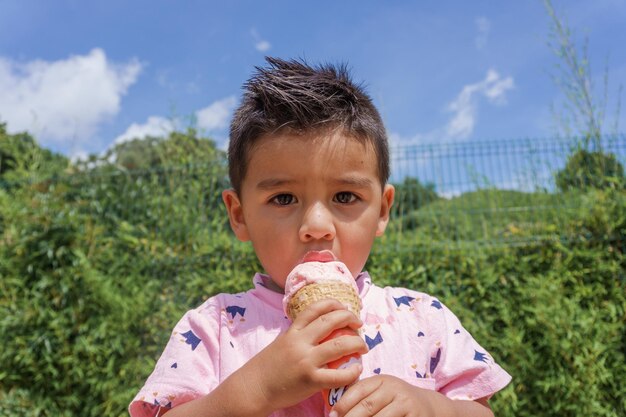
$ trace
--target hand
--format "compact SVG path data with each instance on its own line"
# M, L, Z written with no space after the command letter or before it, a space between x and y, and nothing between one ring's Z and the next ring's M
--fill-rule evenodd
M359 318L349 311L339 301L328 299L313 304L299 315L287 331L279 336L269 345L240 369L247 374L247 383L257 383L256 389L259 399L269 406L272 411L297 404L322 389L346 385L355 382L362 370L361 366L352 366L346 369L328 369L325 365L329 362L352 353L366 353L368 349L364 341L358 336L342 336L319 344L322 340L335 330L348 327L356 330L363 325Z
M436 395L442 396L436 392L418 388L396 377L388 375L378 375L359 381L348 389L333 408L336 417L385 416L418 416L423 417L440 415L435 413L434 403L430 398Z
M479 399L475 401L466 400L452 400L437 392L416 387L396 377L388 375L379 375L361 380L349 388L333 408L330 416L339 417L357 417L364 416L393 417L397 416L418 417L445 417L449 416L480 417L494 417L486 398Z

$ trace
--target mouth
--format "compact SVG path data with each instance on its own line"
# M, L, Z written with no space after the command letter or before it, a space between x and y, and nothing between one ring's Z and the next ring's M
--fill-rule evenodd
M301 260L300 263L311 262L330 262L338 260L333 253L328 250L323 250L321 251L311 251L307 252Z

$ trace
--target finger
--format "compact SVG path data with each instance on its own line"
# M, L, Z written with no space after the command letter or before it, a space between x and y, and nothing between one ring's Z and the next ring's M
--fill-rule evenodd
M374 414L370 414L364 409L359 410L358 408L350 411L343 417L359 417L364 416L371 417L369 416L384 417L391 417L406 416L409 411L402 409L400 405L392 401L381 408L377 410Z
M314 350L316 357L316 363L322 365L351 354L358 353L362 355L368 352L368 347L361 337L356 335L342 335L328 340L322 343Z
M344 416L345 417L381 416L381 413L385 410L389 411L394 409L393 400L394 396L393 393L387 392L381 389L377 389L367 396L359 400ZM400 414L391 414L395 416L404 415L404 413ZM349 389L346 393L350 391Z
M304 328L319 317L330 312L340 310L348 310L342 303L335 299L329 298L327 299L321 300L314 303L309 306L297 316L293 322L292 327L299 330Z
M346 368L338 369L320 368L317 372L318 381L321 387L329 389L346 386L355 383L363 371L363 366L360 364L355 364Z
M358 334L358 330L362 325L361 320L348 310L336 310L322 315L309 324L306 329L306 332L312 336L317 343L321 342L331 335L336 330L349 328L354 331L354 334Z
M308 327L317 331L325 331L327 335L335 329L349 327L356 330L362 326L362 320L346 308L343 304L336 300L332 299L327 299L316 302L303 311L294 321L291 327L295 330L302 330Z
M358 416L363 415L368 416L375 415L374 408L377 411L383 408L390 400L386 403L384 399L383 378L371 377L359 381L349 388L343 395L337 404L332 408L337 412L339 416Z

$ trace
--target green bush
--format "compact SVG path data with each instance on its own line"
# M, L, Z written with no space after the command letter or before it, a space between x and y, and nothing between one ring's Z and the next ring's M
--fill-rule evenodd
M580 149L570 155L564 168L556 174L556 184L558 189L562 191L567 191L573 189L587 189L592 188L601 189L612 188L623 189L626 182L623 167L614 154Z
M225 223L223 212L206 213L207 204L197 198L216 199L215 189L201 197L201 183L211 181L195 170L180 175L166 170L155 177L103 175L88 181L81 177L52 181L42 188L39 183L23 182L21 187L0 188L0 339L0 416L124 416L127 404L151 371L177 320L186 311L217 292L237 292L251 287L251 276L260 266L249 246L235 242ZM367 266L377 283L410 287L439 296L513 377L513 383L491 401L498 416L621 416L626 409L626 335L626 295L624 247L626 240L626 195L623 190L591 190L558 195L483 191L452 199L435 201L415 212L419 227L380 238ZM447 244L460 235L468 242L481 237L493 238L497 231L530 237L523 244L461 247ZM555 207L530 216L512 209L492 218L493 230L485 228L488 214L478 222L472 213L488 213L495 198L497 207ZM459 214L458 220L432 216L432 208ZM133 192L135 208L119 198ZM558 213L559 203L568 208L565 214Z
M422 184L418 179L411 177L407 177L400 183L394 184L395 190L395 195L394 204L392 207L392 216L398 218L402 218L412 211L420 208L440 198L437 194L433 183Z
M33 137L26 132L14 134L8 134L5 123L0 123L0 184L6 188L14 182L20 182L26 180L34 180L38 178L43 178L48 179L63 172L68 166L68 160L63 156L52 152L39 146Z
M45 193L27 189L9 196L5 193L0 196L0 209L12 223L6 224L0 251L0 335L4 341L0 354L0 415L27 416L123 415L130 398L148 374L166 341L172 326L185 311L213 293L240 291L250 286L250 274L257 265L250 248L235 244L226 233L180 249L184 255L193 250L194 256L181 256L141 226L121 221L114 227L98 221L79 205L67 204L66 187L52 187ZM243 260L249 269L236 267ZM24 204L16 204L17 197Z
M368 263L368 268L378 282L415 288L438 296L457 314L468 329L494 356L513 377L513 383L491 401L497 416L622 416L626 410L626 334L623 327L626 322L626 260L624 252L626 239L626 195L622 191L596 191L577 197L581 203L577 212L569 214L566 234L572 237L564 241L561 235L563 231L546 222L540 234L545 238L517 246L491 246L454 251L442 246L433 246L428 239L388 247L382 241Z
M420 241L430 239L433 244L463 248L471 247L531 243L539 239L550 238L558 231L563 238L569 238L568 233L578 235L577 231L570 232L568 226L577 216L586 194L577 189L566 193L528 192L492 189L484 189L465 193L449 199L439 199L426 206L395 218L390 223L387 234L391 241L397 237L400 241L413 239L416 244Z

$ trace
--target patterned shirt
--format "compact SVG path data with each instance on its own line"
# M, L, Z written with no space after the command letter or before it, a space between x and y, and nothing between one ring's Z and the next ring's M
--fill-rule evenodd
M361 333L370 349L362 358L363 368L362 379L378 374L389 374L421 388L437 391L452 399L477 399L491 396L509 383L511 378L473 338L463 327L455 315L439 300L427 294L398 287L379 287L373 284L368 274L364 271L356 280L363 306L361 317L364 323ZM230 375L269 344L292 324L283 312L282 301L283 295L267 288L268 276L256 273L252 290L237 294L219 294L210 298L197 308L187 312L175 327L169 341L149 378L128 407L132 417L155 416L160 408L170 408L208 394ZM295 406L275 412L270 417L323 416L324 412L323 397L318 393Z

